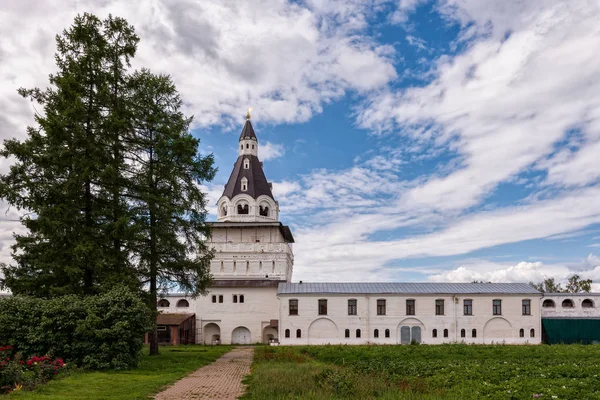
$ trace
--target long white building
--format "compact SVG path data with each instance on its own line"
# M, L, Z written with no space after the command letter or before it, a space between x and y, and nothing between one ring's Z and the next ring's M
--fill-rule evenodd
M364 344L368 343L403 344L413 341L432 344L454 342L481 343L541 343L540 293L525 284L365 283L291 283L294 262L293 249L294 238L289 228L279 221L279 209L258 157L258 140L248 116L239 138L238 157L218 204L217 222L211 223L212 233L210 244L216 251L211 267L214 283L207 295L194 300L175 293L160 299L158 304L163 313L158 319L161 341L175 344L190 341L207 344L236 344L278 342L282 344L320 344L331 343Z

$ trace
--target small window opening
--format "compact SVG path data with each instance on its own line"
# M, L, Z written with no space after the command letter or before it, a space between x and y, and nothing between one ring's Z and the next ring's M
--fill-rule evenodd
M361 338L361 331L360 329L356 329L356 338Z
M244 303L244 295L240 295L239 297L239 301L240 303Z
M249 148L249 144L247 142L246 147L247 150Z
M218 296L214 295L212 297L212 303L216 303L217 301L217 297Z
M466 336L466 331L465 329L461 329L460 336L461 334L461 338L465 338Z
M177 302L177 307L189 307L189 302L187 300L183 299L182 299Z
M554 301L550 299L545 299L542 305L542 307L547 308L555 308L555 303Z
M523 338L525 336L524 331L525 330L521 328L519 331L519 337Z
M376 329L374 331L374 338L379 338L379 331L380 330Z
M574 303L572 300L568 299L567 299L562 302L562 307L565 308L574 308Z
M448 329L444 329L443 334L444 338L448 338Z
M165 308L165 307L169 307L170 305L169 301L165 299L160 299L158 303L158 307Z
M477 331L476 329L472 329L472 337L475 338L477 337Z
M530 329L530 337L533 338L535 337L535 331L532 327L532 329Z
M238 297L237 295L233 295L233 303L237 303L238 301Z
M594 304L592 300L588 299L584 299L582 303L582 308L594 308Z
M259 209L259 213L261 216L265 216L268 217L269 215L269 207L267 206L260 206Z
M244 159L244 169L249 169L250 165L250 161L248 159Z
M248 204L242 205L241 204L237 206L238 214L243 215L245 215L249 214L249 208ZM244 188L243 190L245 190Z
M286 329L285 332L285 338L290 338L290 329Z
M437 329L433 329L432 332L432 336L433 338L437 338Z
M385 337L388 338L390 337L390 331L391 330L387 329L385 331Z
M296 333L296 337L299 338L301 338L301 329L297 329Z
M219 303L223 303L223 295L219 295Z
M345 338L350 338L350 331L349 329L345 329Z

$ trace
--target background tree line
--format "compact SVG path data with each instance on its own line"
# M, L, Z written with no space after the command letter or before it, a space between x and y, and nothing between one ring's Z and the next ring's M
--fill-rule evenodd
M57 36L56 73L50 75L48 89L18 89L21 95L41 105L43 112L35 114L36 126L27 128L27 138L6 140L0 151L0 155L14 161L8 173L0 176L0 197L24 212L21 221L27 233L15 235L16 242L11 249L15 264L0 266L3 275L0 285L11 290L13 294L50 298L69 294L92 295L106 292L117 284L123 284L138 293L145 294L147 304L155 311L158 291L173 286L193 295L203 294L210 280L209 263L212 255L203 242L209 232L205 223L206 199L199 184L214 178L213 157L199 155L199 141L188 132L192 119L181 114L182 100L169 76L154 74L145 69L133 72L130 62L135 55L139 40L133 27L124 19L111 16L102 20L91 14L75 17L73 25ZM151 335L151 353L158 351L154 329Z

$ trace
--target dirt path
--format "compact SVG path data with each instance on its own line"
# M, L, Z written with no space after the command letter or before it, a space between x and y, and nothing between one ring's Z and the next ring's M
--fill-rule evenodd
M225 400L236 399L244 393L245 388L241 380L250 373L250 367L253 357L254 349L250 347L238 347L227 353L211 364L203 367L182 379L176 382L170 387L156 395L155 400L193 400L204 399Z

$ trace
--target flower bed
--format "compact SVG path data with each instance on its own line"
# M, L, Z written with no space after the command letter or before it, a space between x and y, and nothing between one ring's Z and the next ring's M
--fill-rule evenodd
M66 365L61 358L53 359L47 356L34 356L28 359L22 359L12 346L0 346L0 394L8 393L22 388L31 389L36 386L46 382L65 370Z

